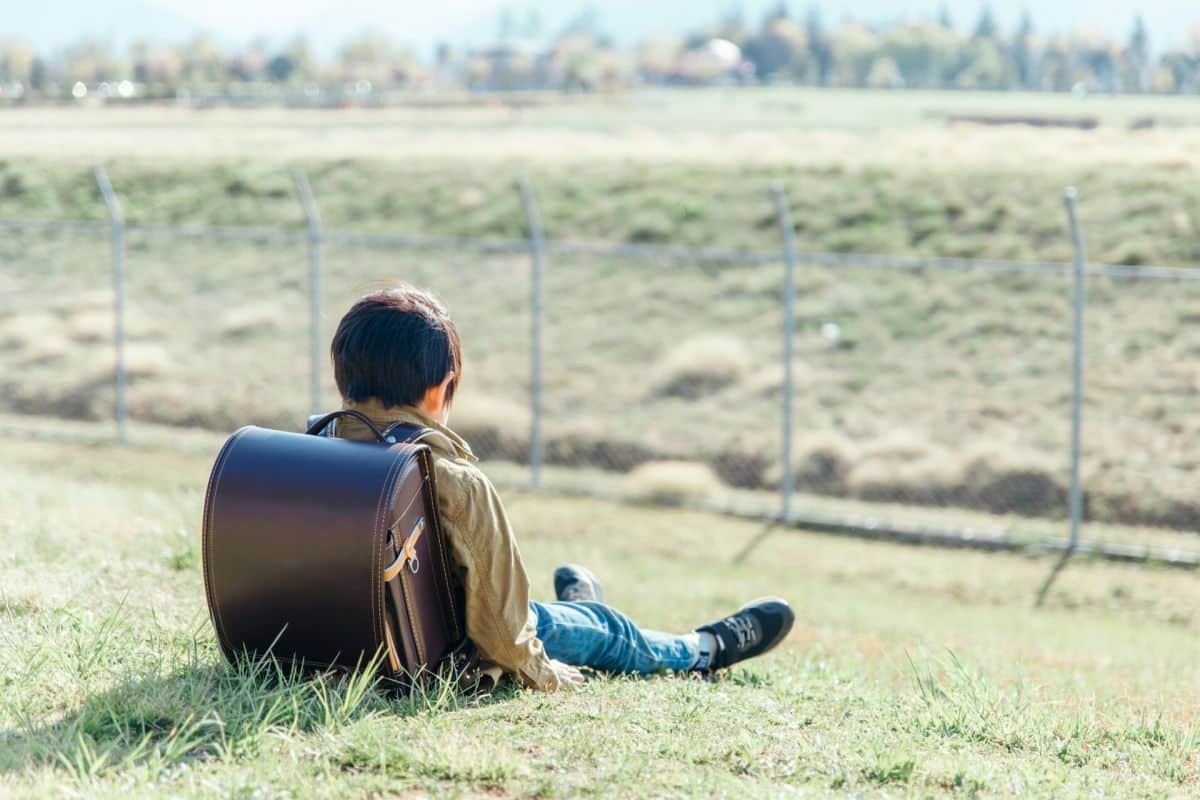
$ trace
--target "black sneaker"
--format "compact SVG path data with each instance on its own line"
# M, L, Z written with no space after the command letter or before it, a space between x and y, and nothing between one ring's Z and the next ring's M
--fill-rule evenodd
M603 602L603 589L597 578L586 568L576 565L564 565L556 569L554 573L554 584L557 601L566 602L579 602L584 601Z
M746 604L735 613L720 620L696 629L699 632L710 632L719 642L718 652L712 655L707 670L711 671L726 668L738 662L761 655L777 646L789 633L795 620L795 615L786 601L780 598L762 598Z

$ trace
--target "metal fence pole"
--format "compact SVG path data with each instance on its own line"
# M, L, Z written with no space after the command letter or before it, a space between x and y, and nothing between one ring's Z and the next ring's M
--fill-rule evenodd
M542 424L544 291L543 280L545 243L541 219L529 183L525 178L520 178L516 184L526 219L531 263L531 342L530 411L531 415L530 442L530 480L532 489L540 489L543 454Z
M792 224L789 205L782 184L772 185L771 192L776 208L785 264L785 279L782 297L783 315L783 366L782 449L782 462L780 518L785 521L789 518L791 510L791 499L795 486L795 477L793 457L794 372L795 296L796 292L795 275L797 256L795 232Z
M1078 547L1083 511L1083 499L1080 470L1081 462L1082 413L1084 401L1084 323L1086 287L1086 252L1077 212L1077 192L1073 186L1064 191L1064 202L1071 230L1075 255L1073 265L1073 385L1071 419L1069 511L1069 535L1065 549L1038 593L1036 605L1041 606L1056 578Z
M795 486L795 474L793 458L795 297L796 293L795 272L798 258L795 231L791 221L790 208L782 184L773 183L770 191L775 206L781 239L785 268L784 284L780 298L783 312L782 328L783 394L781 410L781 459L780 504L778 515L771 520L734 555L733 564L741 564L781 524L785 524L791 519L791 501Z
M321 318L322 222L312 189L303 170L298 168L293 171L292 176L306 219L308 230L308 275L310 330L310 413L317 414L323 410L321 400L322 346Z
M104 202L110 223L111 239L112 282L114 294L114 356L115 416L118 442L126 442L128 433L126 339L125 315L126 305L125 271L126 251L126 225L121 204L103 167L98 165L93 168L94 177Z

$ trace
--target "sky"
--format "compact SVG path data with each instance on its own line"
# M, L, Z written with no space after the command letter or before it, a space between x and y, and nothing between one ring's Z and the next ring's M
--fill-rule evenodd
M535 9L547 34L559 28L589 6L595 8L601 29L625 46L652 35L702 27L740 6L752 25L779 0L435 0L136 0L5 0L0 11L0 35L25 39L40 51L55 50L88 38L97 38L120 50L137 38L176 42L204 31L228 46L241 45L260 35L277 44L299 34L307 36L321 55L331 55L343 39L365 30L381 31L413 48L419 54L429 54L440 40L455 46L484 44L494 39L501 7L513 8L520 18ZM1002 29L1014 29L1023 9L1028 6L1039 33L1069 32L1087 26L1124 40L1136 14L1143 13L1155 49L1181 44L1189 29L1200 23L1200 2L1177 0L1033 0L1027 3L993 0L990 4ZM933 17L944 5L959 28L969 29L978 18L984 0L790 0L789 7L799 17L815 2L830 25L851 18L869 23Z
M228 30L246 29L278 30L281 14L300 20L336 18L338 8L361 8L414 26L414 33L427 30L451 38L458 27L469 35L481 27L491 32L503 6L519 9L536 6L545 18L568 19L589 4L583 1L555 0L412 0L289 0L285 3L271 2L248 3L243 0L207 0L201 5L192 0L148 0L194 19L200 13L212 26ZM1162 38L1200 24L1200 4L1175 0L1144 0L1135 4L1118 0L1037 0L1025 3L1000 0L989 4L1002 25L1014 28L1026 7L1043 27L1064 30L1087 24L1119 37L1127 34L1136 13L1142 13ZM610 17L614 34L621 38L621 28L668 29L678 21L692 19L699 25L741 6L752 21L778 0L625 0L598 0L590 4L597 9L602 24ZM984 4L981 0L864 0L853 1L817 0L831 22L846 17L860 17L872 22L907 16L933 16L943 4L961 28L974 24ZM808 0L793 0L788 5L799 15L811 4Z

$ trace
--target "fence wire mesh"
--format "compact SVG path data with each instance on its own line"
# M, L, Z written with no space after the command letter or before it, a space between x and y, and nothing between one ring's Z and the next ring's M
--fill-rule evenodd
M129 410L131 423L148 422L229 430L248 423L293 429L307 409L308 366L301 348L307 329L307 299L303 244L286 241L234 241L206 236L172 237L134 229L129 232L127 254L126 359L129 376Z
M784 384L784 254L548 241L544 251L540 350L530 246L519 240L447 239L325 231L320 234L317 338L313 340L309 234L303 229L131 225L127 232L125 350L131 420L227 430L248 422L296 430L313 407L311 349L317 346L319 408L338 406L328 355L328 342L341 315L363 293L402 282L433 290L447 304L462 333L467 363L450 423L469 440L497 482L528 486L535 452L542 455L541 483L549 487L663 503L717 506L771 519L782 508ZM1071 265L799 253L796 269L791 515L804 522L881 532L944 531L965 541L995 534L1008 549L1064 537L1069 480L1073 342ZM1195 562L1188 533L1200 530L1200 512L1188 493L1200 463L1192 451L1200 420L1193 410L1200 391L1200 280L1187 268L1091 267L1088 272L1083 451L1086 544L1179 554L1179 563ZM93 420L111 419L114 412L114 305L110 227L104 223L7 222L0 248L6 279L0 291L0 351L4 411Z
M1083 453L1086 517L1092 522L1087 531L1093 539L1128 539L1151 546L1176 548L1185 543L1177 533L1200 533L1200 509L1195 490L1200 461L1195 445L1200 434L1200 282L1091 277L1088 286L1085 375L1088 396Z
M113 419L114 317L107 225L95 230L84 228L52 229L40 227L9 231L0 238L0 259L5 265L3 286L0 290L0 401L5 411L95 420Z
M549 260L546 271L545 413L546 417L546 462L550 482L580 489L597 488L648 500L677 503L727 500L734 490L770 491L780 480L781 336L780 292L782 269L779 264L735 265L680 259L623 260L591 255L558 253Z
M1066 508L1071 342L1070 280L1065 276L952 271L885 271L848 266L807 266L798 272L796 440L793 447L798 492L796 510L870 517L879 523L1004 531L1033 538L1055 532L1047 522L1064 518Z

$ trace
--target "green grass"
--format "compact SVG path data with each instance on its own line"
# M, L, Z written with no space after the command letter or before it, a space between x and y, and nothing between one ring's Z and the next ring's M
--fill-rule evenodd
M15 796L540 796L787 795L1172 796L1195 791L1196 589L1192 576L1084 563L1070 567L1040 613L1029 604L1049 561L867 544L799 533L776 535L741 566L728 563L734 550L757 532L756 525L696 513L642 509L522 494L507 496L539 598L547 599L552 566L566 560L586 562L604 578L611 600L649 626L683 630L759 593L782 593L799 611L795 632L777 652L712 684L677 678L591 680L581 691L551 696L506 690L485 699L436 693L414 698L386 697L360 678L282 679L221 663L204 608L198 549L201 494L217 440L189 433L170 451L157 444L117 450L101 444L5 441L0 485L0 794Z
M1061 199L1064 186L1077 185L1089 251L1096 261L1124 264L1194 264L1200 261L1200 195L1194 171L1177 165L1055 164L1008 166L953 162L861 165L852 152L820 164L585 163L488 166L450 162L396 162L375 157L283 163L225 159L174 164L142 159L111 161L108 167L131 222L302 226L303 218L288 175L290 166L305 166L329 228L429 235L522 238L525 224L513 179L525 173L534 185L547 236L569 240L677 244L723 248L778 249L777 223L768 188L777 180L787 188L801 250L928 256L1069 260L1072 254ZM39 158L0 162L0 218L104 219L104 212L89 167ZM1038 133L1022 133L1034 144Z

